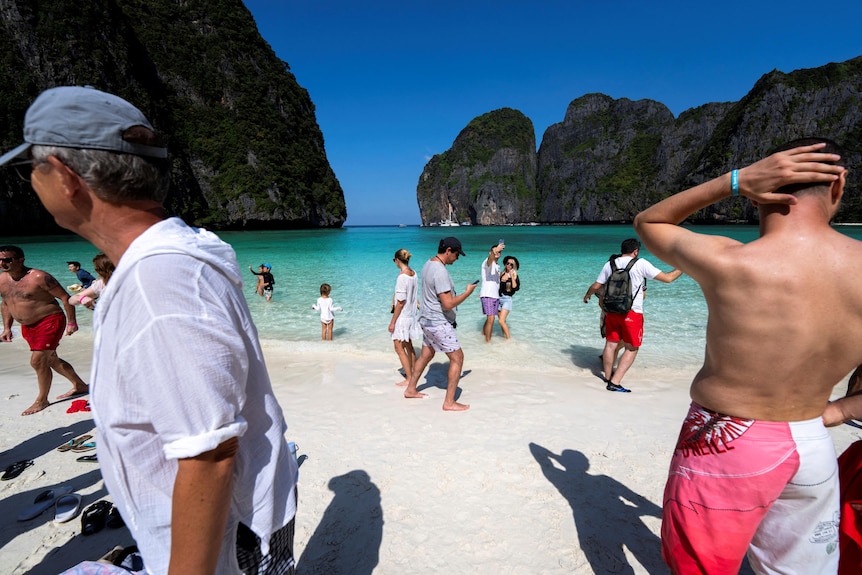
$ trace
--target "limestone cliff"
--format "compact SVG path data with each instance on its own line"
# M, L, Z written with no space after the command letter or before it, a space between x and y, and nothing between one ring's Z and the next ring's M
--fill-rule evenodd
M553 223L630 221L637 212L661 198L763 157L772 146L796 138L814 135L832 138L847 147L850 173L839 221L862 221L862 190L857 175L862 162L862 58L787 74L776 71L764 75L741 101L734 103L710 103L685 111L676 118L662 103L646 100L614 99L602 94L587 94L570 102L563 121L546 128L538 153L535 176L523 178L524 199L517 206L492 193L483 195L482 206L507 201L508 213L515 214L515 221ZM443 198L449 189L445 184L452 181L462 182L458 198L471 198L470 181L459 177L463 166L443 161L458 146L458 157L465 158L472 155L467 142L457 140L452 149L431 160L424 171L417 192L423 224L429 224L446 217L446 203L429 202L427 198ZM692 220L701 222L754 221L757 213L746 199L728 199L697 214ZM458 207L464 214L479 208L475 201ZM485 169L481 164L471 163L473 171ZM497 220L490 223L508 223L514 220ZM473 223L486 223L476 218Z
M309 95L259 34L251 15L240 0L89 0L81 3L62 0L0 0L0 146L4 151L20 143L24 111L32 100L45 88L58 85L88 85L123 96L141 108L168 142L173 170L168 209L188 221L216 229L243 229L341 226L347 217L343 193L326 157L323 140ZM0 234L51 232L54 224L25 184L3 169L0 176Z
M473 119L459 134L450 150L435 156L429 161L419 179L417 194L424 225L447 220L482 225L496 225L531 220L536 214L536 147L533 123L521 112L505 107Z

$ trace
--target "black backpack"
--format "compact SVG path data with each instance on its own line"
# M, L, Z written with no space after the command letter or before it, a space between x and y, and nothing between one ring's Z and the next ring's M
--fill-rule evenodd
M602 299L602 308L606 313L625 314L631 309L636 293L632 293L630 270L638 259L637 257L633 257L626 267L621 269L617 267L615 261L617 256L612 256L609 260L611 268L611 274L607 282L604 287L604 295Z

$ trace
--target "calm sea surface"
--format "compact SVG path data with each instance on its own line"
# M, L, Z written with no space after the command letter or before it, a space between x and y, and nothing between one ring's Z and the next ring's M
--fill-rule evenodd
M476 294L458 309L458 331L466 356L465 369L490 365L508 365L540 371L547 368L592 368L603 343L599 335L597 303L583 304L582 297L611 253L619 252L620 241L635 234L629 226L511 227L352 227L336 230L243 232L226 232L218 234L235 249L245 280L245 292L262 339L286 342L290 349L377 356L382 353L392 354L393 367L398 365L387 329L390 306L397 270L392 260L395 250L405 248L413 253L412 267L420 272L425 261L434 255L440 238L452 234L460 239L467 254L449 268L458 292L480 276L480 265L491 245L504 238L507 247L504 254L518 257L523 288L514 296L514 308L509 317L512 339L505 342L496 325L493 342L487 346L480 332L484 317ZM686 276L671 284L651 281L645 307L646 322L644 343L634 369L695 369L702 360L706 319L706 305L696 283ZM65 265L66 260L78 260L92 273L91 259L98 252L86 241L73 237L0 238L0 243L14 243L24 248L27 265L49 271L65 286L77 281ZM319 314L311 309L323 282L331 284L333 301L345 309L335 317L334 342L320 342ZM276 282L273 300L268 303L254 293L255 278L246 268L270 262ZM694 229L705 233L724 234L747 242L757 237L756 226L711 226ZM84 330L91 329L91 313L81 308L78 321ZM862 227L841 226L840 231L862 240ZM672 269L643 250L641 254L665 271Z

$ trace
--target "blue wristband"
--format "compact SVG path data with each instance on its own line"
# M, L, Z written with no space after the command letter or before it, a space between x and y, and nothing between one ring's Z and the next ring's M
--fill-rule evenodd
M733 196L739 196L739 187L738 170L735 169L731 171L731 190Z

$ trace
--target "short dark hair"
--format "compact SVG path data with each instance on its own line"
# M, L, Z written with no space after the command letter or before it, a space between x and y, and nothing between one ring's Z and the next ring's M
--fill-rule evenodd
M81 263L77 261L67 261L67 265L74 265L74 266L79 268L81 267Z
M11 252L15 254L17 258L24 258L24 252L20 247L12 245L7 245L3 246L0 246L0 252Z
M632 253L641 247L641 244L639 240L635 238L628 238L622 242L621 247L621 253L624 254Z
M820 143L827 144L818 152L840 155L840 160L833 162L821 162L828 164L842 166L846 166L846 153L843 147L832 140L821 137L806 137L793 140L777 146L772 149L768 152L767 156L780 152L803 146L808 146ZM792 184L779 188L776 192L792 194L811 189L824 188L829 185L823 182L809 182Z

